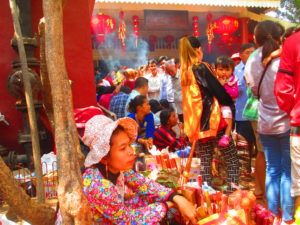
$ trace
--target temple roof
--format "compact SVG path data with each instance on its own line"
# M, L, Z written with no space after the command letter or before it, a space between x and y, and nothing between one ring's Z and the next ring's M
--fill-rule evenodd
M280 5L280 0L96 0L96 2L111 3L126 3L147 4L157 4L184 5L198 5L217 6L225 6L246 7L251 7L272 8L278 8Z

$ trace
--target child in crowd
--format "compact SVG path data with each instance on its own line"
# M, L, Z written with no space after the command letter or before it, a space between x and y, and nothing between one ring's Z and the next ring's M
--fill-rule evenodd
M216 76L219 81L224 87L226 91L234 101L238 96L238 82L237 84L238 79L237 78L233 73L235 65L234 61L231 58L227 56L221 56L216 59L215 66L215 71ZM221 106L222 117L223 117L227 124L226 128L225 133L221 138L218 143L219 146L226 147L229 145L233 123L233 114L231 108L228 106Z

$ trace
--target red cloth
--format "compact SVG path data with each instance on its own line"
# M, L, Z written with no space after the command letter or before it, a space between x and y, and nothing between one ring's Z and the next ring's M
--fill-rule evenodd
M128 86L132 92L133 88L134 89L135 84L135 80L131 81L130 80L126 80L124 83L124 86Z
M111 86L115 85L113 83L113 79L112 78L108 76L109 77L104 78L110 83Z
M74 109L74 117L77 129L80 136L82 136L83 135L86 122L94 116L97 115L104 115L104 114L100 108L93 106L89 106L91 107L79 108Z
M101 95L99 102L99 104L109 110L109 106L112 98L117 94L115 93L108 93L110 94L105 94Z
M280 108L289 114L290 118L290 122L291 126L300 126L300 88L299 84L300 72L300 31L299 31L286 39L283 46L278 73L277 72L274 91L277 99L277 102Z

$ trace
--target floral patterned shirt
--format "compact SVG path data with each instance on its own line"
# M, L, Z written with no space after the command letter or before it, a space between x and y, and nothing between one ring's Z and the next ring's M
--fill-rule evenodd
M163 201L167 201L169 196L174 192L171 189L164 187L150 179L146 178L142 175L130 170L120 174L115 185L103 176L97 168L88 168L83 175L84 192L88 200L91 210L93 218L93 224L100 224L104 225L113 224L126 225L124 224L136 225L140 224L147 225L154 225L159 223L165 216L167 212L167 208ZM135 195L132 197L127 198L124 195L125 191L125 187L131 189Z

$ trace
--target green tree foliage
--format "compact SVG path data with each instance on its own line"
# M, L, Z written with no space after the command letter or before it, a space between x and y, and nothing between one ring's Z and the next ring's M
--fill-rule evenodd
M295 23L300 24L300 0L281 0L281 8L277 10L276 9L277 14L280 18L287 19L292 22Z

